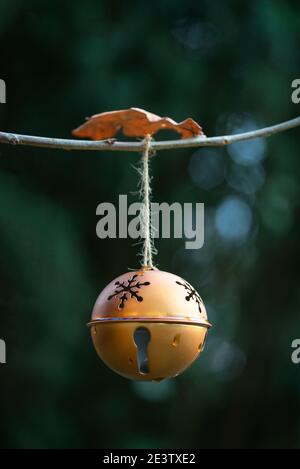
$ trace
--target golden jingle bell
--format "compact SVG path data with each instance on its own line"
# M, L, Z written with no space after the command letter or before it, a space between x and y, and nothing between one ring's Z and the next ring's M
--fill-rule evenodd
M206 309L200 296L190 284L174 274L149 268L143 268L139 271L125 273L114 280L101 292L95 304L90 322L91 334L96 351L106 365L124 377L137 380L154 380L159 381L165 378L177 376L187 368L198 356L203 348L208 328L211 326L207 319Z

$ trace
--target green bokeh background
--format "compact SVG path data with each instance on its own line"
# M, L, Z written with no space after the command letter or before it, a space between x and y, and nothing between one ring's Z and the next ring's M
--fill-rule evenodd
M95 355L86 326L96 296L110 280L138 264L133 240L101 240L96 237L96 206L103 201L117 203L119 194L128 194L129 201L136 201L137 174L132 167L140 159L137 154L65 151L0 145L0 336L7 344L7 365L0 365L0 446L4 448L187 448L300 447L300 367L291 362L291 341L300 336L300 284L299 265L300 209L299 204L300 186L299 129L264 140L222 149L182 150L162 152L152 159L153 201L205 202L205 246L199 251L184 250L184 240L157 240L157 265L162 269L182 275L198 289L207 306L212 328L203 355L186 373L174 380L144 384L127 381L107 369ZM0 77L7 83L7 103L0 105L0 130L43 136L70 137L70 132L90 114L135 106L179 120L191 116L202 125L207 135L223 134L280 122L298 115L300 105L291 103L291 81L299 77L300 7L297 1L256 2L196 0L132 1L75 1L0 0Z

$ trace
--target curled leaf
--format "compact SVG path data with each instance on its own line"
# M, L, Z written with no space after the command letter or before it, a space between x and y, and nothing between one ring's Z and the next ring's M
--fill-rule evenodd
M122 131L125 136L132 137L143 137L154 134L161 129L170 129L179 133L183 139L203 135L202 128L193 119L188 118L179 123L167 117L162 118L139 108L129 108L131 109L100 113L92 116L83 124L72 132L74 136L91 138L93 140L100 140L114 137L118 131Z

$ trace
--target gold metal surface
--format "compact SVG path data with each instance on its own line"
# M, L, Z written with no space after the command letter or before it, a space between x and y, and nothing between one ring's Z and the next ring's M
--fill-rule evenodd
M136 319L143 318L150 318L151 319L164 317L164 321L171 320L179 320L185 322L197 323L210 325L207 319L207 313L204 305L202 302L200 314L197 302L192 300L186 301L187 292L184 287L175 282L185 282L181 278L173 274L167 272L156 270L145 271L141 270L136 272L127 272L111 282L106 286L99 296L94 307L91 320L103 319L110 318L114 320L128 318ZM140 303L133 297L128 298L124 304L124 308L120 308L120 296L109 298L117 287L115 282L126 283L136 274L139 276L136 279L142 283L149 282L151 285L142 286L137 292L143 299Z
M147 323L147 328L150 333L150 339L147 352L148 354L149 372L145 374L139 372L137 357L137 347L133 339L134 331L140 327L144 327L144 323L135 322L137 323L114 323L94 324L91 328L91 335L96 351L105 364L124 377L139 380L159 380L170 377L174 377L185 370L198 356L201 352L207 331L208 329L200 326L164 323Z
M208 328L211 326L207 319L206 309L201 299L192 286L176 275L158 270L141 269L135 272L127 272L111 282L100 294L95 304L89 324L92 338L96 351L105 364L124 377L139 380L158 380L176 376L186 369L198 356L202 350ZM149 341L143 345L144 350L140 350L141 346L136 344L135 337L136 331L142 331L149 333ZM139 356L142 352L145 356L142 361L147 366L146 372L141 366Z

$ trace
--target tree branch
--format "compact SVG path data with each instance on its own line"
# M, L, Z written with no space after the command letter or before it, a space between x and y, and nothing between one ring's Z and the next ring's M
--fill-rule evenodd
M143 141L135 142L125 142L112 139L97 141L62 139L22 135L12 133L0 132L0 143L15 145L24 145L38 147L45 147L54 149L96 151L104 150L109 151L127 151L142 152L144 148ZM231 135L212 137L206 137L202 136L186 139L162 141L151 141L151 150L164 150L181 148L198 147L212 146L216 147L228 145L232 143L253 139L260 137L267 137L295 127L300 126L300 117L272 126L247 132Z

